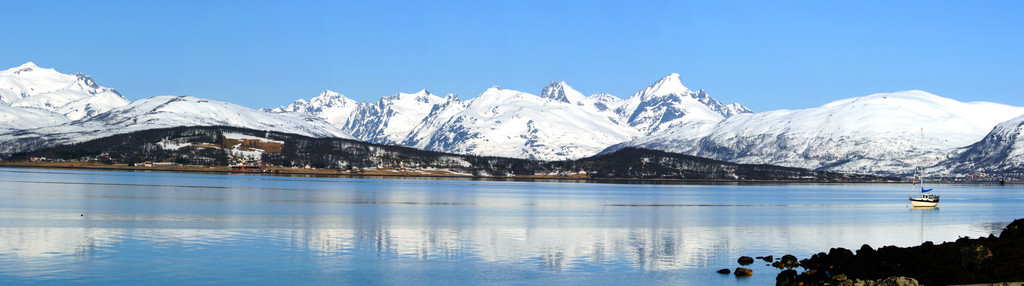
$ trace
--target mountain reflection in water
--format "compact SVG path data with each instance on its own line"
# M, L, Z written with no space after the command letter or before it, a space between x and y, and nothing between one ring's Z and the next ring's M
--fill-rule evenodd
M981 236L996 232L1015 217L1023 201L1018 189L994 189L965 186L944 186L942 208L926 210L906 208L904 185L775 185L657 186L545 183L402 180L364 180L183 174L0 169L0 281L32 283L61 282L93 284L121 284L157 280L185 285L222 282L272 284L298 280L310 284L363 283L435 284L440 282L469 283L510 282L529 284L584 282L641 284L710 281L720 284L771 282L777 272L763 266L751 280L726 279L713 273L714 269L735 267L738 256L795 254L802 257L834 247L859 248L861 244L910 246L926 241L950 241L962 236Z

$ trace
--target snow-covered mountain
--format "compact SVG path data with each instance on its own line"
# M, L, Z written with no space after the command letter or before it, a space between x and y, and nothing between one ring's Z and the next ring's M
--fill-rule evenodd
M0 153L22 151L60 144L74 143L107 136L151 129L184 126L226 126L284 132L316 137L330 137L353 138L346 133L319 118L298 113L268 113L225 102L186 96L159 96L130 102L113 89L100 86L90 77L79 73L72 75L59 73L53 69L41 68L30 62L20 66L0 72L0 143ZM326 90L315 104L338 106L334 109L355 106L354 102L338 94ZM300 101L290 106L291 110L324 115L350 113L346 111L304 109Z
M445 102L433 106L428 114L410 132L400 144L406 146L413 146L421 149L428 145L430 138L442 128L448 121L459 113L467 108L468 102L461 101L455 94L448 94L445 98Z
M936 166L935 170L943 173L964 174L984 172L989 173L1018 172L1024 172L1024 133L1024 116L1020 116L996 125L983 139L960 150L956 155Z
M53 69L41 68L30 62L17 67L0 72L0 101L14 108L37 109L54 112L63 116L70 120L76 120L95 115L130 102L119 94L116 90L100 86L90 77L80 73L72 75L60 73ZM34 124L26 121L28 125Z
M487 155L550 160L575 159L595 154L607 146L695 122L713 124L727 117L751 111L737 104L725 105L710 97L702 90L694 92L682 85L677 74L671 74L625 100L601 93L587 97L564 82L552 82L542 90L541 96L494 87L463 104L450 104L451 110L442 107L437 113L450 115L424 119L420 126L438 126L427 128L419 128L403 142L409 146L431 150L479 155Z
M266 108L261 111L276 113L300 113L309 115L323 119L329 123L340 128L346 125L349 119L359 106L358 102L348 98L341 94L330 90L325 90L319 95L309 100L300 99L287 106L283 106L275 108Z
M68 118L58 113L36 108L23 108L13 107L4 102L0 102L0 133L4 133L22 129L31 129L62 124L70 121Z
M733 116L713 125L684 125L682 130L678 128L611 147L605 152L628 146L637 146L742 163L759 163L847 172L896 173L908 172L917 166L931 166L946 158L954 149L976 143L996 124L1024 113L1024 108L985 102L966 103L915 90L902 92L876 94L832 102L820 107L800 110L782 110Z
M360 103L356 108L349 100L328 100L323 98L345 98L338 95L323 94L308 101L300 100L291 105L263 110L273 112L296 112L323 118L360 140L385 144L397 144L430 150L468 154L556 160L580 158L594 154L607 146L694 122L713 124L727 117L751 111L738 104L725 105L710 97L702 90L694 92L682 85L678 74L670 74L625 100L601 92L587 97L564 82L552 82L541 91L540 96L513 90L489 89L472 99L463 101L451 94L443 99L424 91L412 94L403 93L383 98L375 103Z
M68 122L63 124L0 134L0 142L10 142L0 148L0 152L7 153L64 144L73 143L120 134L152 129L185 126L227 126L289 133L315 137L330 137L351 138L346 133L318 118L310 117L295 113L268 113L226 102L187 96L157 96L150 98L137 100L131 103L85 119Z
M396 144L403 141L412 129L427 116L435 105L445 102L445 100L424 90L414 93L401 93L381 98L374 104L366 103L360 104L343 128L347 132L357 139L368 142L383 144Z
M752 111L738 104L726 105L710 97L704 90L692 91L683 85L678 74L674 73L659 80L645 89L638 91L632 96L628 98L616 110L620 117L625 118L629 126L633 127L646 135L653 135L670 129L675 126L696 122L717 122L734 115L751 112Z
M82 74L67 75L29 63L0 73L0 154L148 129L184 126L227 126L292 133L307 136L353 138L373 143L396 144L443 152L550 160L573 159L632 146L663 150L741 163L771 164L846 172L903 173L922 165L952 172L1019 170L1024 163L1024 144L1020 138L1024 108L984 102L965 103L920 91L882 93L832 102L816 108L755 113L738 104L726 105L710 97L704 90L693 91L683 85L678 74L670 74L624 100L601 92L587 97L564 82L552 82L537 95L494 87L482 92L478 97L463 101L451 93L443 99L424 90L414 93L399 93L371 103L359 103L336 92L326 91L308 101L300 99L287 106L259 111L225 102L185 96L160 96L129 102L114 89L99 86L93 79Z
M513 90L505 90L495 87L490 88L465 104L450 103L452 110L442 107L436 113L441 116L425 119L421 126L439 126L435 128L420 128L418 133L410 134L406 143L414 147L430 150L467 154L550 160L585 157L594 154L610 144L627 140L639 135L636 131L615 121L606 114L598 113L589 100L563 82L548 85L544 97Z

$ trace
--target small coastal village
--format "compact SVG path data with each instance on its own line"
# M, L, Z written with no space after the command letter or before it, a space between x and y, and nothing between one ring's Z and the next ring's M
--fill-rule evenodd
M30 157L29 160L20 162L0 159L0 166L31 166L38 167L81 168L141 170L152 169L169 170L276 174L312 174L414 176L474 177L473 174L463 173L433 168L354 168L342 169L318 168L309 164L292 167L279 166L262 161L259 156L245 155L230 156L228 165L222 166L216 166L185 164L171 161L145 161L129 163L113 163L107 154L76 159L65 159L41 157ZM934 176L928 178L931 183L964 183L968 184L985 183L1010 183L1017 184L1024 183L1024 173L974 173L951 177ZM539 176L518 176L523 177L571 178L584 179L589 177L585 171L569 173L558 173ZM896 176L906 182L913 183L915 179L914 175ZM500 177L515 177L515 174L507 174Z

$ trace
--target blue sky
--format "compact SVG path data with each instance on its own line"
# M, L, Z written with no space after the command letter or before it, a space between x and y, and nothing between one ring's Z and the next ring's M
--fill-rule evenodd
M331 89L363 102L400 92L414 92L424 88L436 94L455 93L468 100L492 85L538 94L549 81L565 81L585 94L604 92L624 98L674 71L690 89L706 89L711 96L727 103L738 102L758 111L815 107L833 100L882 92L919 89L963 101L988 101L1024 106L1020 83L1024 78L1024 16L1024 1L622 1L610 2L588 1L194 1L11 1L0 15L0 68L10 68L28 61L66 73L82 72L93 76L101 85L116 88L131 100L164 94L197 96L237 103L254 108L278 106Z

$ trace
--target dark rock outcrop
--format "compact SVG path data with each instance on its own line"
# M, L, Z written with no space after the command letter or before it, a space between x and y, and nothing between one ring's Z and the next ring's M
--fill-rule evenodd
M843 274L837 274L829 279L828 285L855 286L853 285L876 286L918 286L919 284L916 279L907 277L897 276L889 277L884 279L872 280L850 279Z
M789 270L785 270L779 273L776 278L777 285L798 285L797 279L798 275L797 271L790 269Z
M749 265L753 263L754 261L755 260L751 257L747 256L742 256L736 261L741 265Z
M740 277L748 277L753 275L753 271L751 269L739 267L735 269L734 274L735 276Z
M780 261L784 267L792 268L796 267L800 265L797 259L794 255L787 254L782 257Z
M937 245L929 241L918 246L903 248L888 246L874 249L865 244L855 252L842 248L833 248L827 253L819 253L799 263L807 270L793 278L793 272L782 272L777 277L777 285L916 285L920 284L928 285L993 283L1011 281L1024 281L1024 219L1018 219L1007 226L998 237L992 236L974 239L964 238ZM785 257L777 265L789 260Z
M983 263L993 257L993 252L983 245L979 244L975 244L973 245L963 246L959 248L957 258L960 262L961 266L967 269L977 271Z
M1011 223L1000 232L999 238L1008 239L1024 238L1024 219L1018 219Z

